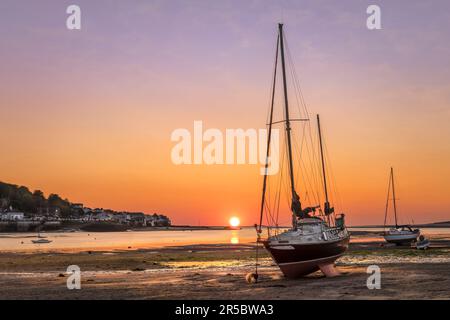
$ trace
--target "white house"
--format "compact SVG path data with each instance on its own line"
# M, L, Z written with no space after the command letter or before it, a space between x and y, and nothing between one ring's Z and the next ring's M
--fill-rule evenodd
M6 212L1 214L1 220L12 221L16 221L25 219L24 218L24 213L22 212L9 211L11 212Z
M157 217L155 217L151 215L146 215L144 219L145 226L156 226Z
M94 220L101 221L112 221L113 219L113 215L112 213L102 212L94 215Z

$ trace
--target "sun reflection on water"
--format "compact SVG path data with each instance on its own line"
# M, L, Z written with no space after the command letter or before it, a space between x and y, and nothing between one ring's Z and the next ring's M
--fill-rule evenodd
M239 244L239 240L238 231L236 230L232 230L231 234L230 243L233 244Z

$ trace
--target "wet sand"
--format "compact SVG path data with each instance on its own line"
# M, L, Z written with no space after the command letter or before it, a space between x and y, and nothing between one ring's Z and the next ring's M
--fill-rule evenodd
M1 299L450 299L450 241L444 236L434 236L432 249L425 251L404 247L385 246L378 239L352 243L347 254L338 261L338 269L344 274L335 278L326 278L319 272L298 280L287 280L263 250L260 261L260 281L256 284L246 284L245 275L254 270L254 248L252 244L230 245L192 245L154 249L65 253L56 252L36 253L0 253L0 267ZM66 267L73 264L81 267L81 290L68 290L66 286L67 276ZM381 268L381 290L369 290L366 285L367 277L367 265L376 264ZM373 237L367 233L355 237Z

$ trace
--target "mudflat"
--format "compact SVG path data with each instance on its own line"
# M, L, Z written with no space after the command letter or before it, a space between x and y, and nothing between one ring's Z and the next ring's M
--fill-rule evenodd
M264 250L260 250L259 282L255 284L246 284L245 275L254 271L255 261L254 244L228 245L195 245L150 249L73 252L0 253L0 280L2 287L0 299L274 299L450 299L450 244L448 239L436 235L433 247L425 251L407 247L386 246L380 241L350 243L350 250L338 261L337 267L343 275L333 278L326 278L319 272L304 278L293 280L285 278ZM69 275L65 271L69 265L78 265L81 270L81 290L68 290L66 284ZM378 265L381 270L381 289L368 289L366 283L369 276L366 269L370 265Z

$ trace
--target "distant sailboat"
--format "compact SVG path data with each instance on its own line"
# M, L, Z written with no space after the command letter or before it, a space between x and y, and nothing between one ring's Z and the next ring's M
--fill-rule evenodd
M44 238L40 238L42 239L32 240L32 242L36 244L41 244L50 243L53 241L51 240L46 239Z
M386 241L390 243L394 243L398 245L403 244L408 244L414 241L419 237L420 233L420 229L414 229L408 225L398 225L396 200L395 191L394 176L393 169L391 166L389 181L388 189L388 193L385 212L384 226L386 229L387 218L389 206L390 196L390 192L392 188L392 197L395 223L395 227L388 230L384 232L384 237Z
M347 250L349 242L349 234L345 226L344 215L335 216L334 208L329 204L328 193L319 117L317 115L317 122L319 134L321 164L316 163L314 168L321 166L325 198L324 207L314 204L309 207L303 207L296 189L295 179L298 175L294 174L293 145L297 142L291 138L291 121L306 121L310 119L292 119L289 114L288 97L286 78L284 38L283 31L283 25L279 23L279 27L272 92L272 100L268 126L269 128L266 161L266 172L264 176L259 226L257 224L258 242L262 242L285 276L289 278L295 278L307 275L320 269L326 276L333 276L339 274L334 268L334 262ZM266 198L268 176L267 172L272 126L276 123L283 123L285 128L285 134L287 145L287 155L288 181L284 182L288 200L291 204L290 208L292 220L292 228L278 234L278 221L274 221L274 226L268 226L268 235L266 239L261 238L263 217L268 205ZM279 52L281 60L284 100L284 121L273 121L274 100L277 64ZM316 171L308 172L303 170L301 175L321 175ZM301 167L301 159L297 159ZM272 229L276 234L270 234ZM272 213L267 212L266 217ZM278 219L278 211L275 215Z
M39 239L34 240L30 240L33 242L31 243L40 244L50 243L53 241L51 240L46 239L46 236L41 235L40 230L41 230L41 226L38 227L38 231L37 238Z

